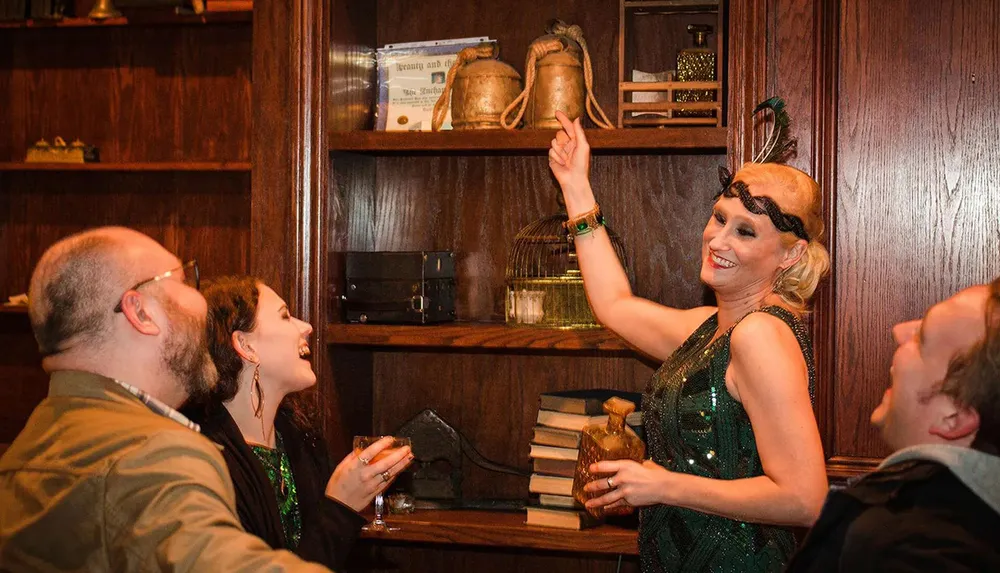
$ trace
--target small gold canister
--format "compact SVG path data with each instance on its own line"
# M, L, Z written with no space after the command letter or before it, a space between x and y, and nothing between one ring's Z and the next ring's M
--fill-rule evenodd
M536 62L536 77L529 97L529 101L525 116L525 127L536 129L557 129L561 127L555 116L556 110L561 110L570 118L580 117L583 113L586 94L580 48L576 42L565 37L548 36L539 38L539 42L551 38L562 43L563 49L549 53Z
M438 131L443 124L450 106L452 118L451 125L454 130L479 129L501 129L500 117L503 112L518 95L521 89L520 76L513 67L495 58L496 54L492 46L484 45L473 48L465 48L458 55L448 74L445 88L435 105L432 122L432 131Z
M451 100L452 122L453 129L501 129L500 117L505 108L516 98L521 89L521 76L513 67L501 61L491 59L478 59L463 66L456 73Z

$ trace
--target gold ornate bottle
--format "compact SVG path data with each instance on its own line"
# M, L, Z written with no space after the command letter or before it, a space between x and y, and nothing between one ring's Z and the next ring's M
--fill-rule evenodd
M679 50L677 57L677 81L716 81L716 53L707 47L707 36L712 33L712 27L708 25L687 25L687 31L693 35L695 47ZM675 90L675 102L710 102L715 100L715 90ZM681 109L674 112L677 117L713 117L714 111L709 110L689 110Z
M629 401L615 396L604 402L604 409L609 415L607 424L592 424L583 429L578 460L573 483L573 496L578 503L583 504L588 500L600 494L585 492L583 488L589 482L607 476L607 474L593 475L589 470L591 464L601 461L609 460L630 459L641 463L645 456L645 445L635 432L625 424L627 416L635 410L635 405ZM632 508L628 506L621 506L612 509L596 508L586 510L596 517L612 514L620 515L630 513Z

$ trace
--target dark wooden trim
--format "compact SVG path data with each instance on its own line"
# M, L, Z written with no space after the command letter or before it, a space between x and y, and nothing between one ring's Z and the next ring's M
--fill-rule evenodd
M294 312L307 321L318 320L318 297L313 294L319 279L316 263L319 257L317 226L321 221L325 195L325 140L323 94L324 3L311 0L294 0L290 2L265 2L254 5L259 12L254 19L253 100L253 150L251 226L252 250L250 254L251 272L284 296Z
M96 27L144 26L161 25L203 25L237 23L249 23L252 18L252 10L236 10L223 12L209 12L201 14L183 14L163 13L156 11L152 13L137 13L130 17L125 17L96 20L84 17L78 18L64 18L56 20L44 19L31 19L19 21L10 21L0 22L0 29L16 29L20 28L37 29Z
M729 127L729 161L733 170L752 158L759 141L758 132L763 133L755 124L751 111L756 104L766 98L768 0L746 0L738 2L731 2L729 8L729 69L728 73L729 93L728 123Z
M834 451L836 431L835 402L837 398L836 346L836 298L837 270L833 262L836 258L837 117L838 56L839 34L839 0L817 0L815 4L815 65L813 115L813 162L812 171L823 192L826 245L830 255L831 265L829 275L818 291L815 306L814 338L817 378L816 398L818 423L822 431L824 449L828 455L837 456Z
M530 151L547 152L555 130L468 130L462 131L428 132L370 131L338 131L330 133L329 144L331 150L378 153L396 151L419 152L442 151ZM645 129L587 130L588 141L595 152L607 151L614 152L630 150L725 150L727 142L727 132L725 128L673 127L675 128Z
M315 326L313 348L325 348L323 310L324 306L322 264L324 238L321 230L325 220L327 156L324 95L325 89L326 3L315 0L292 0L288 2L255 2L253 38L253 132L251 186L251 272L283 296L294 314ZM313 352L313 366L321 386L311 397L322 404L326 352Z
M78 171L99 172L103 171L116 172L164 172L175 171L196 172L200 171L209 172L225 171L242 172L248 172L252 169L250 162L242 161L182 161L178 162L159 162L85 163L39 163L17 162L0 162L0 171L42 171L55 172Z
M638 555L638 538L635 530L608 525L582 530L570 530L525 525L525 513L519 512L425 510L410 515L390 516L387 520L397 531L382 533L363 532L361 537L388 542L421 542L483 546L513 547L586 553L604 553L630 555Z
M593 329L565 330L507 326L501 323L456 323L422 326L357 324L335 323L327 326L327 340L329 344L389 347L476 348L554 350L586 350L629 351L630 347L614 333L603 328Z
M299 241L310 246L302 261L308 265L303 270L303 279L309 284L297 285L300 295L304 319L311 323L314 329L313 339L316 349L324 349L326 344L326 332L323 326L326 321L328 300L327 277L327 203L330 192L328 183L329 155L326 144L328 140L327 104L328 74L327 52L330 41L330 20L329 1L314 2L314 11L303 23L311 27L312 44L309 62L311 66L311 91L309 103L311 107L311 121L309 153L311 172L311 201L303 205L301 218L310 223L301 227ZM329 352L314 352L312 364L318 382L315 395L316 409L321 415L324 431L327 423L325 409L333 379L326 371L330 367Z

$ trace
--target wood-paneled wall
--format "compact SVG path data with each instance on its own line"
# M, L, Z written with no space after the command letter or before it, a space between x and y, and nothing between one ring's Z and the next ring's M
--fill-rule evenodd
M926 308L968 285L984 282L1000 274L1000 91L1000 42L1000 6L994 0L961 0L939 3L899 0L869 1L843 0L840 10L836 193L836 349L835 452L860 456L878 456L886 453L867 421L887 385L893 347L890 325L921 316Z
M996 70L1000 65L1000 46L996 41L1000 7L991 0L970 0L942 3L896 0L875 3L856 0L801 2L790 0L772 0L769 19L773 39L770 49L769 89L784 96L795 119L799 145L793 164L815 175L825 189L834 267L818 301L817 357L822 368L817 408L829 457L853 465L888 453L867 419L889 384L889 369L895 346L889 332L894 323L920 317L929 306L972 284L987 281L1000 274L1000 153L994 142L1000 140L1000 98Z

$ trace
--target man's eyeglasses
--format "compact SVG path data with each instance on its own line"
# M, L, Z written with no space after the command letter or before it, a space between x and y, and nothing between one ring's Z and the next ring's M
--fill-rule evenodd
M141 281L137 283L125 292L136 290L146 285L160 281L179 274L183 275L182 283L192 287L197 290L200 290L200 276L197 260L191 260L178 267L146 280ZM120 299L114 310L115 313L122 313L122 301ZM125 293L122 293L123 298Z

